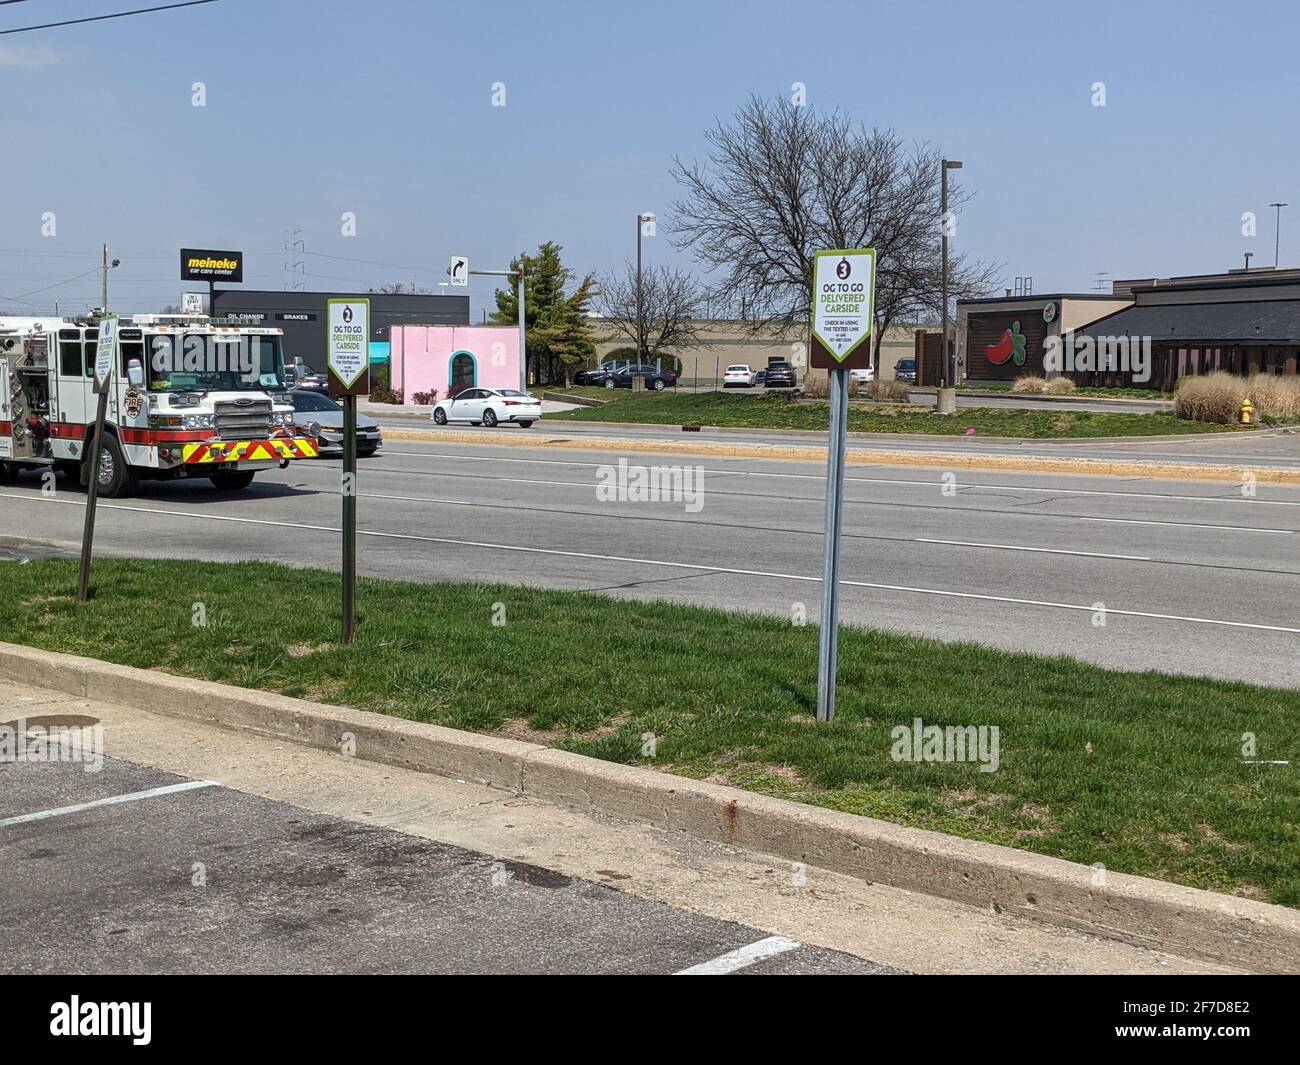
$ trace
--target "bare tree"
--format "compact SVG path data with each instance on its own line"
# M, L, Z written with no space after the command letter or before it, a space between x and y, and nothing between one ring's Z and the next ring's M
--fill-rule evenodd
M373 294L409 294L430 295L434 293L431 289L417 286L413 279L408 285L401 282L389 283L383 283L376 287L371 287L368 291Z
M892 130L867 129L837 110L826 115L781 99L769 102L753 96L727 126L720 122L705 134L710 147L707 163L674 160L673 174L685 192L674 205L674 244L690 251L711 273L711 297L735 306L753 333L772 328L787 334L807 329L810 311L813 256L820 249L875 247L877 255L873 362L878 363L881 342L889 325L923 308L940 318L940 152L923 142L907 147ZM992 288L1001 269L949 254L949 286L951 299L985 294ZM949 209L955 217L969 197L957 183L949 182Z
M700 344L698 318L704 301L696 283L689 273L663 266L642 271L642 314L646 354L652 355L658 351L694 347ZM600 278L596 306L615 330L636 345L638 341L637 316L637 280L635 266L629 263L620 271L610 273Z

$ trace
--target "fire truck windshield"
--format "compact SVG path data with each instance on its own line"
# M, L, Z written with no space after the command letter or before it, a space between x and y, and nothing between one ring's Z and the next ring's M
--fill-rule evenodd
M149 391L280 391L286 388L281 336L277 335L247 334L186 333L182 334L149 334L145 340L149 363L146 373Z

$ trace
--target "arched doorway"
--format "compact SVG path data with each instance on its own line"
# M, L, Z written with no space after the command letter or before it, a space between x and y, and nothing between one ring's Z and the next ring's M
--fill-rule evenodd
M470 352L462 350L454 353L450 361L448 379L448 396L454 397L462 391L475 386L477 382L477 370L475 357Z

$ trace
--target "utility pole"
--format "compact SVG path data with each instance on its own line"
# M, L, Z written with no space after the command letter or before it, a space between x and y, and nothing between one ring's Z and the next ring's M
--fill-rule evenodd
M101 311L107 312L108 302L107 297L108 275L108 246L104 242L101 249L101 296L100 305Z
M942 317L942 348L944 384L949 391L957 387L955 349L950 352L948 296L949 262L948 171L962 167L962 162L942 158L941 163L941 282ZM940 413L955 413L956 401L955 391L948 396L936 399L936 406ZM950 403L952 410L947 409Z

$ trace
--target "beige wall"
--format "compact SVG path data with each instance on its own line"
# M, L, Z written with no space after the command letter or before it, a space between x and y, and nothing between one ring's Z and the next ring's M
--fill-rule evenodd
M808 368L805 350L806 336L794 332L783 338L774 331L764 335L750 336L741 323L722 320L710 320L697 324L702 346L674 351L682 363L681 374L683 379L712 381L716 374L719 378L729 364L744 363L756 370L765 368L770 358L783 358L793 361L800 369L800 376L824 377L827 371ZM880 351L880 377L891 380L898 359L913 356L913 325L899 325L888 328ZM624 336L615 335L608 322L599 318L589 319L596 348L595 364L599 364L614 349L633 346Z

